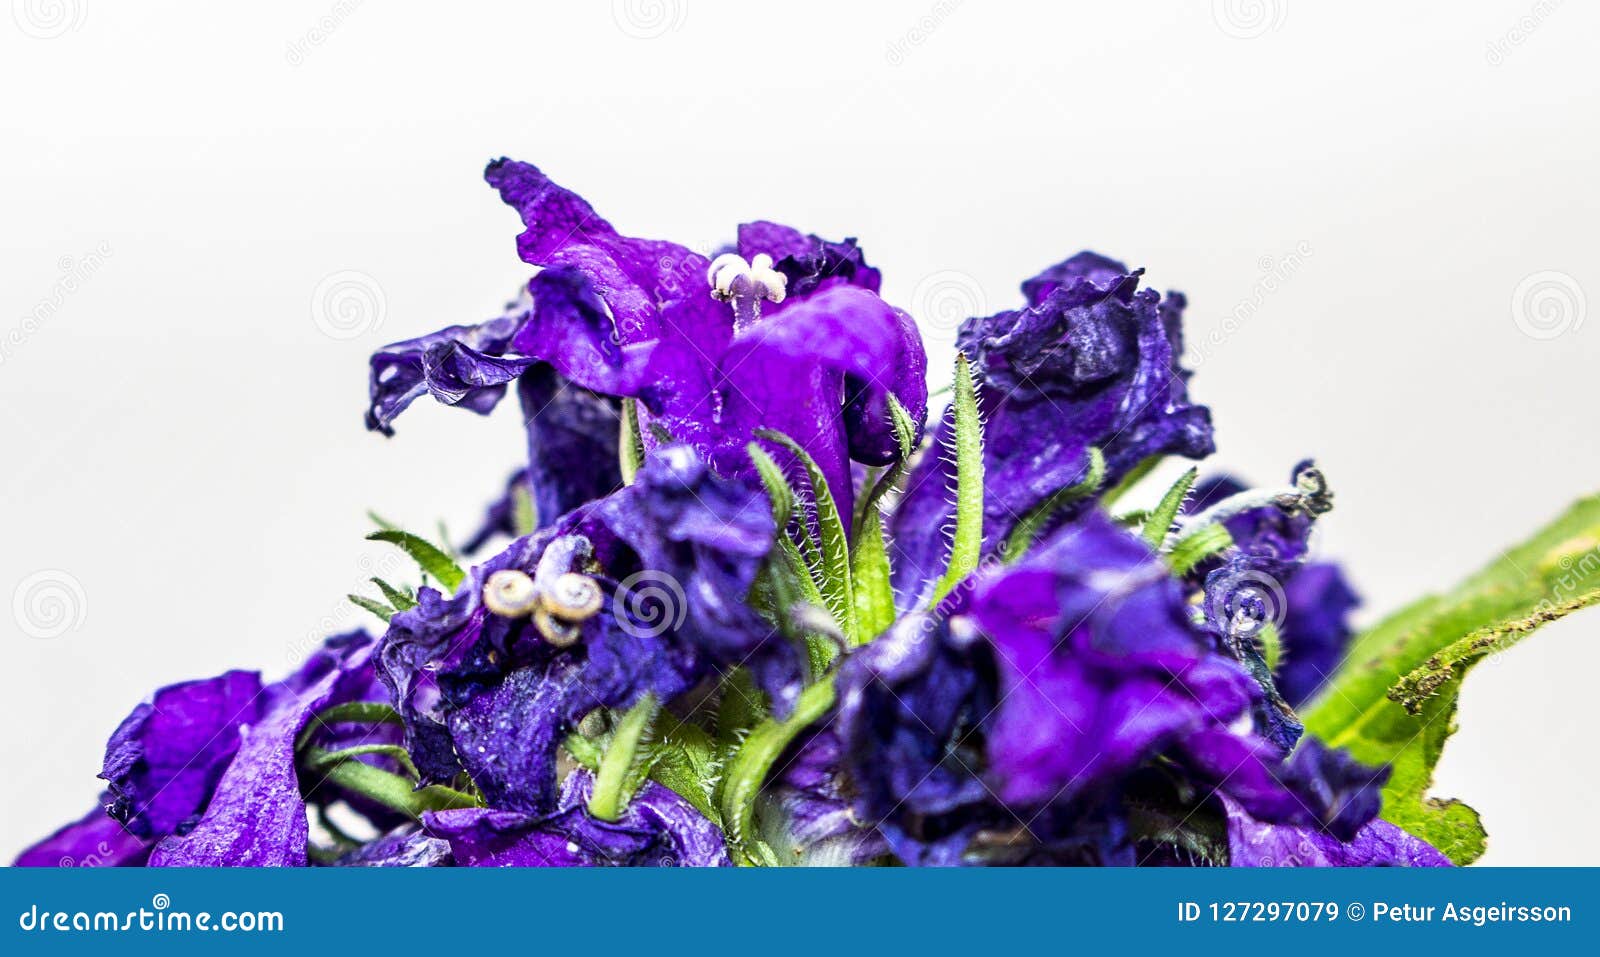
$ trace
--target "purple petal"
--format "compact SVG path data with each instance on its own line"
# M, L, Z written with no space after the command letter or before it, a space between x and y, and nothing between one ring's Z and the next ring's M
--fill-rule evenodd
M152 839L187 829L205 808L218 781L240 746L239 727L255 722L265 702L261 700L262 685L258 673L233 671L215 678L172 685L157 691L149 703L139 705L110 737L101 777L108 781L113 800L109 813L136 835Z
M1385 820L1375 820L1365 826L1347 844L1317 828L1270 824L1257 822L1235 804L1228 803L1228 836L1232 865L1254 867L1367 867L1371 866L1438 867L1452 866L1450 860L1430 845Z
M551 814L536 817L507 811L475 808L428 813L423 820L429 832L448 841L458 864L466 866L520 866L543 867L576 866L726 866L729 862L721 831L684 800L656 782L646 782L614 823L591 818L586 807L593 783L592 775L581 769L573 772L563 787L559 807Z

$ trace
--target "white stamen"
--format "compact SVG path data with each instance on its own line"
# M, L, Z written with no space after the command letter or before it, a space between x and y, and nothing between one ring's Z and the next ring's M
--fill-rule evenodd
M771 268L774 262L769 254L758 254L749 261L734 253L726 253L713 260L708 269L707 276L713 298L719 301L732 302L737 326L743 326L759 317L761 299L781 304L786 295L787 276Z

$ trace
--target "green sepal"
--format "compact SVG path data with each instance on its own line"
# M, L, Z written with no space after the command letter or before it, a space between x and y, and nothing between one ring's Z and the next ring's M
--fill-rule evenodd
M537 509L530 490L526 482L519 482L514 485L511 494L513 508L512 523L517 536L529 535L537 529L538 523Z
M768 715L765 695L756 684L748 669L736 668L722 683L716 721L716 750L718 765L725 769L742 744L749 732ZM724 774L712 790L719 803L723 785L727 779Z
M424 573L430 575L442 585L447 593L454 593L465 577L465 573L446 552L419 536L395 529L383 529L367 536L368 540L386 542L398 546L417 562Z
M782 446L795 455L806 472L811 487L820 547L821 574L818 585L827 609L834 617L847 641L852 643L857 632L848 538L843 519L823 473L809 454L789 436L773 430L761 429L756 432L757 436Z
M1233 537L1222 523L1205 525L1178 538L1165 558L1174 574L1181 577L1186 574L1202 561L1233 546Z
M646 752L642 745L659 709L659 704L653 694L647 693L626 712L616 726L602 758L588 805L590 815L600 820L615 821L648 771L645 760Z
M681 796L710 820L720 824L720 813L715 801L715 786L720 774L715 740L703 729L692 722L663 721L662 724L672 724L671 728L659 728L650 777Z
M1198 476L1198 468L1192 466L1172 485L1146 519L1141 532L1142 538L1153 548L1158 550L1162 547Z
M633 398L624 398L621 403L618 456L623 485L633 485L636 474L644 459L644 452L637 411L637 400Z
M764 855L759 849L754 822L755 801L772 766L788 745L802 732L830 711L835 701L834 681L830 678L802 690L792 712L784 720L767 719L752 729L727 766L720 794L721 819L735 862L750 865L768 863L773 859L769 849Z
M571 732L563 741L563 746L576 763L592 772L598 772L603 756L603 751L597 743L577 732Z
M857 530L853 560L854 593L858 630L855 643L863 644L883 633L894 621L896 611L891 578L891 568L886 548L880 508L875 504L868 507Z
M884 495L897 486L908 470L915 452L917 424L909 412L891 391L887 396L892 428L897 439L898 457L892 466L872 484L870 492L862 496L858 508L858 516L864 516L867 509L879 503Z
M1467 671L1482 658L1512 646L1544 624L1600 601L1600 495L1583 499L1543 529L1446 594L1421 599L1356 637L1343 665L1303 715L1307 730L1331 745L1348 749L1359 761L1393 768L1384 792L1382 817L1432 844L1460 865L1480 857L1487 839L1476 812L1462 802L1429 797L1434 769L1455 726L1459 690Z
M1104 481L1106 466L1104 455L1098 447L1089 447L1087 454L1089 459L1083 478L1073 484L1057 490L1023 516L1010 533L1002 547L1002 555L1008 563L1020 559L1037 536L1059 509L1092 495L1098 490Z
M795 494L782 470L771 456L754 441L747 444L747 451L767 491L776 527L781 531L787 526L794 510Z
M935 587L932 602L934 606L978 567L982 549L984 496L983 427L977 404L976 387L966 356L958 352L957 356L952 406L956 479L955 527L946 571Z

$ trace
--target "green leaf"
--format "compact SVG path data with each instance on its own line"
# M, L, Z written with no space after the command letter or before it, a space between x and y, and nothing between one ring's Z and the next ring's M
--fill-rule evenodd
M1192 466L1172 485L1146 519L1141 534L1145 541L1153 548L1160 549L1198 476L1198 469Z
M835 691L831 677L802 691L791 714L783 720L769 719L756 726L749 734L728 765L720 796L721 816L735 862L751 865L770 862L771 855L760 850L754 823L754 808L760 789L777 758L798 735L830 710L835 700Z
M720 814L714 799L715 785L720 773L715 741L704 729L688 721L676 722L671 729L660 729L650 776L682 797L713 822L720 823Z
M368 540L388 542L401 548L416 561L423 571L438 581L448 593L454 593L466 575L446 552L429 542L413 534L395 529L383 529L368 536Z
M644 453L637 412L637 400L633 398L623 398L621 405L621 412L618 455L622 480L625 485L631 485L644 458Z
M1218 523L1205 525L1192 532L1183 535L1176 540L1166 558L1168 564L1176 576L1184 576L1202 561L1233 546L1234 540L1224 524Z
M858 626L857 643L864 644L881 634L893 623L896 611L891 580L891 570L885 543L880 507L875 504L869 506L857 531L853 560L854 591Z
M820 542L821 575L818 585L827 609L834 617L847 641L852 643L857 633L848 538L842 518L824 475L810 455L795 440L780 432L762 429L757 431L757 435L782 446L794 454L805 469L812 491Z
M386 623L390 621L395 613L395 610L380 602L357 594L352 593L347 595L348 600L359 607L370 612L381 619Z
M965 354L958 353L954 384L953 408L956 477L956 521L948 567L935 589L932 603L936 604L978 566L982 547L984 497L983 428L977 405L976 388Z
M615 728L600 764L587 808L593 817L606 821L615 821L631 797L629 783L635 784L644 777L638 770L642 742L659 709L659 705L653 694L647 693L625 714Z
M375 577L370 580L378 586L385 598L396 611L405 611L417 606L417 600L410 592L399 589L380 578Z
M1459 689L1467 671L1485 656L1512 646L1541 625L1600 600L1600 495L1580 500L1560 517L1448 593L1419 600L1357 637L1344 665L1303 715L1308 730L1333 746L1348 748L1356 758L1370 764L1391 764L1393 771L1384 792L1383 818L1438 847L1459 865L1480 857L1487 839L1476 812L1461 802L1428 797L1435 766L1454 727Z
M1017 523L1003 545L1002 554L1008 562L1014 562L1022 556L1041 530L1059 509L1094 494L1104 481L1106 467L1103 452L1097 447L1089 447L1088 452L1089 461L1083 477L1078 482L1057 490L1032 509Z

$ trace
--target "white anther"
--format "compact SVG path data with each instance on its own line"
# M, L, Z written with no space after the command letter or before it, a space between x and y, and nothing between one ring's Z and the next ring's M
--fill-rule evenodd
M773 269L773 260L769 254L757 254L750 262L735 253L726 253L713 260L708 269L707 276L713 298L719 301L731 301L734 305L736 320L742 323L759 316L759 304L762 299L780 304L786 297L787 276Z
M514 569L506 569L491 574L485 583L483 591L484 605L494 614L509 618L519 618L530 614L538 603L538 594L533 579L525 573Z

